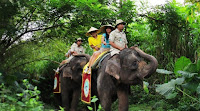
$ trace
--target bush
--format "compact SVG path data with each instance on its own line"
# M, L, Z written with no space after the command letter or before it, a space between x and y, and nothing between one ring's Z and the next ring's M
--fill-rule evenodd
M40 92L37 88L37 87L32 86L28 81L29 80L25 79L23 81L22 87L19 86L14 88L20 88L22 89L20 93L18 93L16 89L14 90L13 91L11 87L7 87L3 82L0 86L1 91L0 94L0 98L1 102L0 103L1 111L13 111L17 110L22 111L44 111L44 103L39 100L40 98L39 96Z

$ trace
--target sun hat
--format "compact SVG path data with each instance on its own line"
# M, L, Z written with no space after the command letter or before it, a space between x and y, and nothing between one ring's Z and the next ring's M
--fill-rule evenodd
M77 38L76 41L82 41L82 42L84 41L80 38Z
M104 33L105 33L105 28L107 27L111 27L111 31L112 30L116 29L111 25L109 24L105 25L103 25L100 29L101 32Z
M91 35L90 33L94 31L98 31L96 32L99 33L101 31L97 29L98 28L92 27L88 30L90 31L87 31L86 35L88 36L92 36Z
M116 21L115 29L119 24L124 24L125 26L126 22L122 21L124 20L119 19L117 20Z

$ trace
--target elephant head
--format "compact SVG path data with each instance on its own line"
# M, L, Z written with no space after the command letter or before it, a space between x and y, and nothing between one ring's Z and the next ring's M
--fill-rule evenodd
M89 55L85 54L78 54L80 55L75 55L70 61L68 65L65 67L64 67L62 71L63 71L63 77L69 77L75 81L76 82L80 83L82 75L83 68L88 61L89 61L90 57Z
M136 47L132 48L127 48L122 50L119 54L120 55L116 55L107 62L106 69L105 71L109 74L111 75L121 82L127 84L137 84L141 82L144 78L147 78L151 76L156 70L158 63L155 57L154 57L143 52L143 51ZM144 60L148 61L148 65L145 61Z

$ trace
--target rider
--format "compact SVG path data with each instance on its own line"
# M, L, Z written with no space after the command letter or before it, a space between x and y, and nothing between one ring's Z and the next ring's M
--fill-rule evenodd
M109 38L110 33L114 30L114 27L112 25L108 24L109 25L103 25L100 29L102 33L103 31L102 40L101 38L102 43L101 47L105 50L109 50L110 49Z
M111 54L111 56L116 55L114 54L119 54L119 52L125 48L128 48L127 43L128 43L126 37L126 35L123 31L124 28L126 23L122 20L120 19L118 20L116 20L116 24L115 27L116 29L110 33L109 42L111 46L110 50Z
M109 36L111 32L111 31L115 28L111 26L113 25L108 24L110 25L105 25L100 28L100 31L105 33L101 36L101 44L102 44L100 49L98 51L94 52L91 58L90 59L88 66L85 71L86 72L88 72L88 74L91 74L91 67L95 61L96 59L102 52L107 51L110 49L109 40L108 41L109 37ZM92 37L93 35L93 33L91 32ZM94 32L94 35L97 35L97 33L95 34ZM90 45L90 42L89 43Z
M99 35L97 34L101 31L97 29L98 28L93 27L92 26L86 34L88 36L92 36L88 38L89 45L93 50L94 52L99 50L101 46L101 35Z
M76 40L77 41L72 44L70 49L67 54L64 55L66 56L70 56L65 60L63 60L60 64L60 66L66 63L69 63L70 61L74 56L74 55L83 54L85 53L85 50L82 45L83 40L81 38L77 38ZM59 66L56 71L57 73L59 70Z
M71 62L69 61L75 56L73 55L81 54L85 53L85 50L82 45L83 40L81 38L77 38L75 43L73 43L69 51L67 52L70 53L65 55L65 56L69 55L69 58L65 60L64 60L59 64L61 65L67 63Z

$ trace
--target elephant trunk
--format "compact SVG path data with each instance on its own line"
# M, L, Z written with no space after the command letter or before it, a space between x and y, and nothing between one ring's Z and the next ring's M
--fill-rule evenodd
M91 60L90 59L90 55L86 54L77 54L79 55L75 55L75 57L86 57L87 61Z
M138 52L140 56L149 61L149 63L145 65L141 71L140 76L142 76L142 78L147 78L151 76L156 70L158 65L158 63L155 57L152 56L147 54L138 48L136 46L134 49Z

